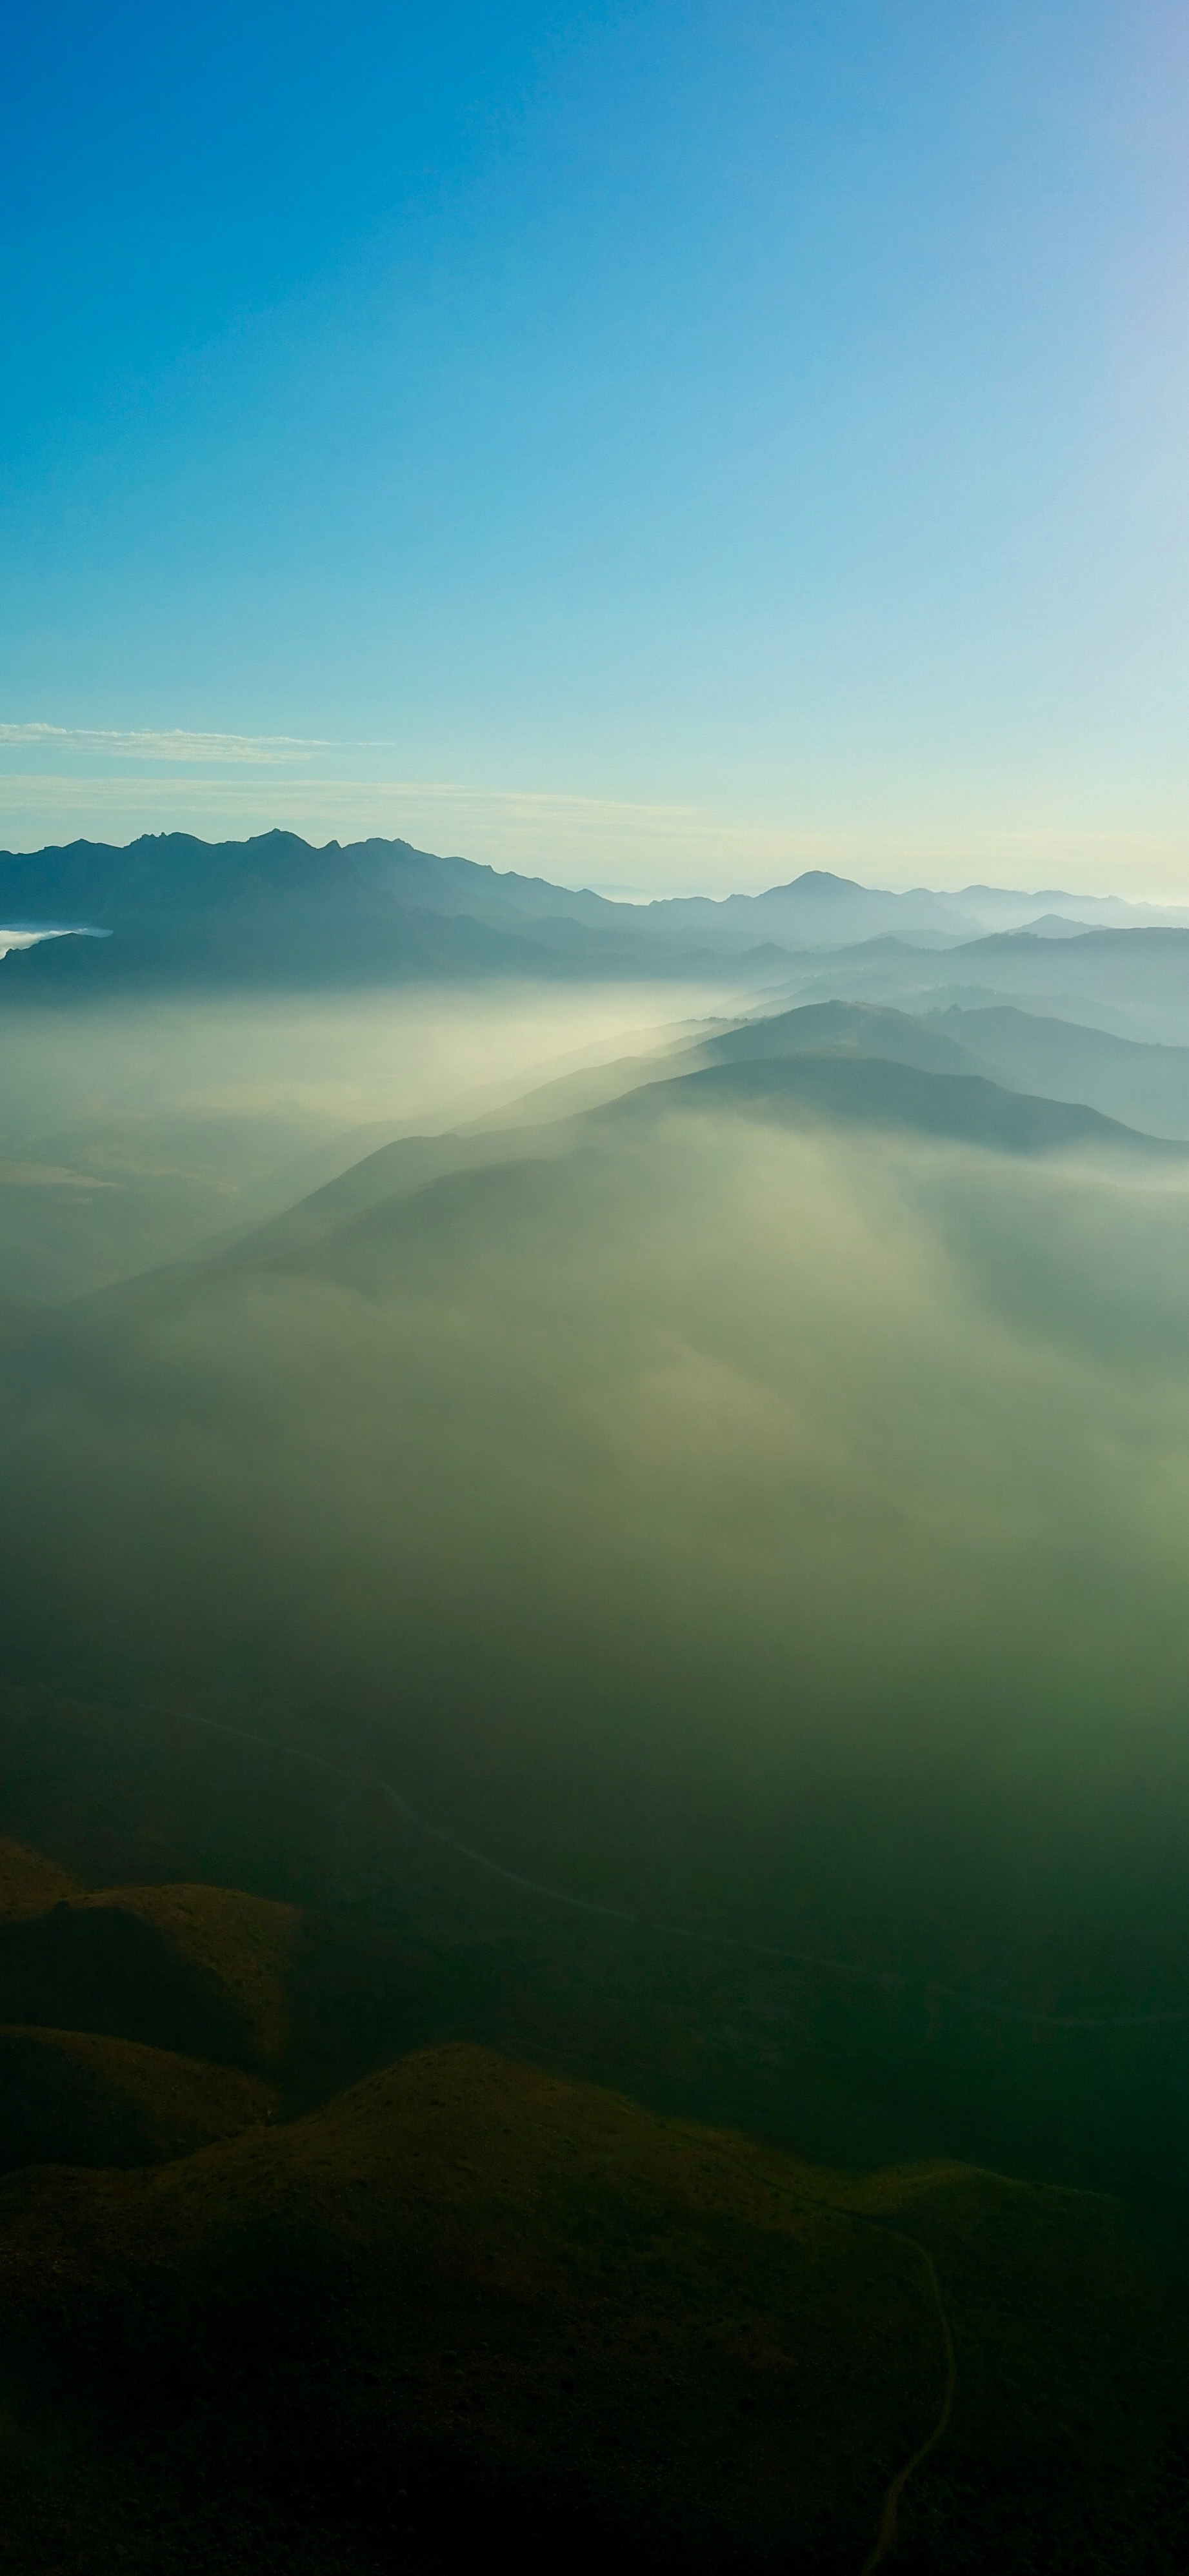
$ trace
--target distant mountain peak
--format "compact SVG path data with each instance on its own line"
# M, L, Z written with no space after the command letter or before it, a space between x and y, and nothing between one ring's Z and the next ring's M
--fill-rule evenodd
M825 895L851 899L869 892L856 881L843 878L831 872L815 869L806 871L787 883L767 888L757 900L766 900L771 897Z

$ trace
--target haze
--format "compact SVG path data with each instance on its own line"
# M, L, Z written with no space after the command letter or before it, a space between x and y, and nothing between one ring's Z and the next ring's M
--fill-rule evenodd
M446 10L51 2L10 29L0 180L0 2449L11 2576L448 2576L505 2557L537 2576L1168 2576L1185 2563L1189 2334L1189 850L1186 828L1185 15L1166 0L1002 0L998 7L455 0Z

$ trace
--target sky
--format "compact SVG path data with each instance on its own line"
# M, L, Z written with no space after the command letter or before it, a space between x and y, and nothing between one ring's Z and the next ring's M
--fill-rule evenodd
M7 17L0 245L0 846L184 828L216 839L284 823L317 840L379 832L608 891L753 888L819 865L887 884L991 882L1189 896L1187 398L1189 18L1179 0L755 0L439 6L204 0L187 12L45 3Z

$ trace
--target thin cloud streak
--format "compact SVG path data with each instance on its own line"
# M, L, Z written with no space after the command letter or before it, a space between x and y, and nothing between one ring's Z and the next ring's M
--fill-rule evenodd
M250 736L176 728L160 731L61 727L39 722L0 723L0 749L29 748L65 753L84 752L183 764L197 762L275 765L310 756L313 752L339 747L324 739Z
M929 842L892 825L879 837L722 819L698 805L602 798L560 790L492 787L454 781L284 774L283 737L256 758L245 750L236 776L213 775L223 752L210 751L204 773L195 776L0 770L0 843L25 850L79 836L118 841L169 829L222 840L283 827L315 841L391 838L568 883L614 884L619 894L752 892L816 867L892 888L927 882L956 887L981 879L1016 887L1065 885L1090 894L1126 890L1132 900L1181 901L1189 887L1189 850L1155 834L980 829ZM136 741L251 742L251 737L141 734ZM84 737L48 728L37 742L81 745ZM300 750L385 748L309 741ZM0 726L0 761L21 729ZM114 747L121 736L92 737Z
M190 762L282 765L318 751L393 750L395 744L380 740L245 736L174 728L164 732L67 728L38 723L0 723L0 752L21 747L65 752L94 751L185 764ZM304 779L297 784L313 793L430 797L530 811L541 809L684 819L696 824L703 820L694 805L592 797L566 791L494 788L446 780ZM159 797L181 783L125 780L117 776L85 777L76 772L44 774L0 771L0 802L6 785L19 785L22 790L44 789L55 797L77 787L86 803L98 792L121 796L129 789ZM221 787L235 797L244 792L239 782L194 781L195 790L218 796Z

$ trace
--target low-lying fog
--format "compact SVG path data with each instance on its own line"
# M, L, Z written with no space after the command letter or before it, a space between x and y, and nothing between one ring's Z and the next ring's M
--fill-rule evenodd
M282 1260L198 1268L100 1299L75 1322L13 1351L0 1394L5 1479L0 1566L8 1663L108 1698L207 1709L374 1757L436 1821L534 1876L656 1916L823 1943L879 1965L910 1963L1048 2010L1177 2010L1187 1907L1184 1679L1189 1648L1189 1198L1179 1177L1156 1184L921 1143L782 1130L747 1116L628 1118L611 1111L585 1121L568 1155L443 1179ZM480 1054L430 1010L400 1032L406 1099L479 1078ZM548 1012L514 1042L544 1046L559 1033Z
M392 1135L413 1128L435 1129L491 1112L534 1079L658 1044L688 1021L738 1006L733 991L636 984L411 989L341 997L238 995L213 1000L171 998L91 1007L11 1007L0 982L0 1296L56 1303L185 1253L300 1196Z

